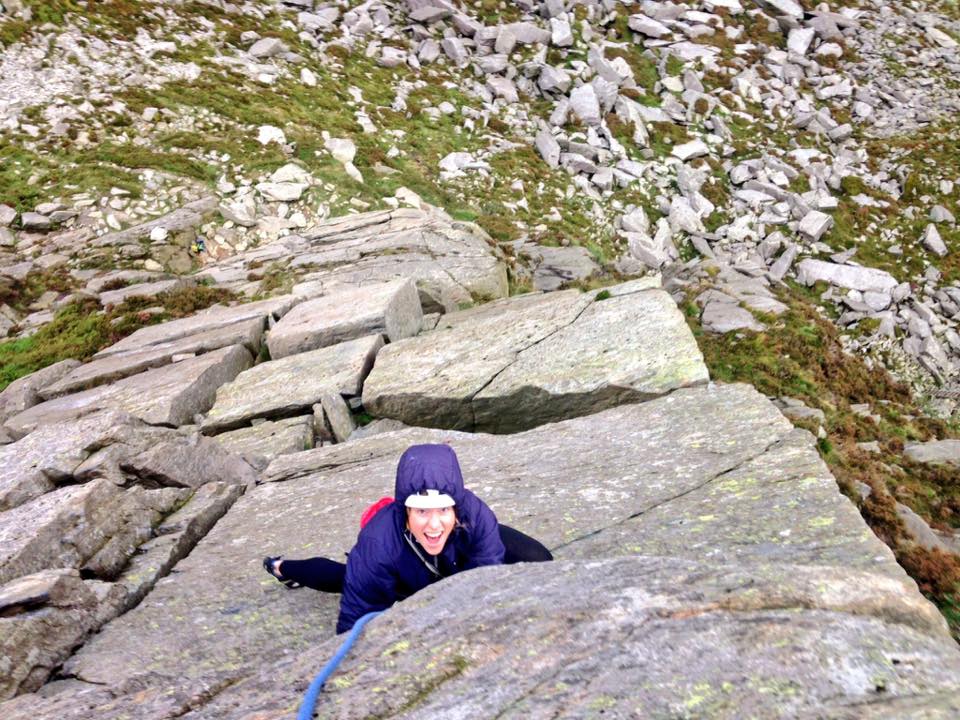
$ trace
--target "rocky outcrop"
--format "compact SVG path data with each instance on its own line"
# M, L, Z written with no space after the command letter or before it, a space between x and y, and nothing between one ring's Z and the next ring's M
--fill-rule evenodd
M642 400L708 379L701 356L676 306L666 293L641 283L607 291L602 295L569 292L517 298L445 316L433 332L387 346L381 353L364 387L363 404L376 416L393 418L408 424L506 433L558 419L581 415L618 404Z
M361 509L388 490L398 454L412 442L448 441L456 448L469 485L484 496L503 521L542 539L557 555L556 563L482 569L449 579L396 606L371 624L321 698L320 715L443 713L453 706L466 717L486 717L509 707L585 709L601 701L612 711L653 713L663 707L694 707L705 716L726 717L748 708L758 716L789 717L828 708L834 717L855 717L859 706L899 708L905 701L926 712L949 709L959 689L960 655L942 620L840 493L806 433L793 428L765 398L744 385L683 388L661 398L502 437L415 428L280 457L264 472L265 483L243 496L177 569L176 579L158 584L145 602L110 624L67 662L63 672L77 680L0 705L7 718L41 715L158 718L187 713L200 718L276 713L299 703L300 690L335 649L332 628L338 598L320 593L288 591L262 572L259 556L277 546L290 554L340 556L353 542Z

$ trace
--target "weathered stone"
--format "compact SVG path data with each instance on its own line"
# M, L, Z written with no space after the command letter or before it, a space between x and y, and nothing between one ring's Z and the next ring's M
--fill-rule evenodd
M934 440L922 443L909 443L904 449L904 454L911 460L915 462L934 464L948 464L960 466L960 440L947 439L943 440Z
M644 15L630 15L628 22L628 26L632 30L648 37L659 38L671 34L670 29L666 26L658 21Z
M706 381L707 375L702 359L677 308L663 291L648 291L597 301L575 292L520 298L446 316L433 333L386 346L364 386L363 404L373 415L395 418L412 425L509 432L565 417L585 414L620 403L649 398L679 387Z
M152 490L136 487L125 490L107 479L97 479L83 485L74 485L61 488L0 514L0 583L5 583L14 578L54 567L87 568L101 577L120 571L133 549L152 534L152 526L183 497L185 491L172 489Z
M579 246L559 247L539 246L533 249L524 251L524 253L532 256L536 265L533 275L533 282L535 290L546 291L557 290L565 283L588 278L600 272L600 268L587 249Z
M200 354L232 345L243 345L255 357L259 351L265 323L263 317L254 317L164 343L154 344L139 352L119 353L105 356L74 368L59 380L42 389L39 395L45 400L91 388L170 363L174 357L180 355Z
M73 569L51 569L24 576L0 587L0 655L3 659L4 672L0 676L0 700L5 700L17 694L37 690L46 679L50 669L59 665L94 627L97 598L81 579L79 573Z
M798 266L798 279L807 285L811 285L820 280L845 288L862 291L890 292L898 285L897 281L887 272L875 269L857 266L843 265L807 258L800 262Z
M467 479L504 521L542 540L559 557L556 563L493 568L465 573L426 590L371 623L338 673L351 682L330 684L321 700L320 715L399 711L410 699L405 692L370 695L368 687L445 670L435 651L451 638L483 637L456 650L469 664L470 677L437 682L416 691L422 705L441 716L453 707L464 717L487 717L530 695L542 706L570 712L576 699L536 693L549 684L528 651L533 647L551 677L608 650L585 670L591 678L611 676L588 693L630 713L688 702L690 677L728 688L737 709L774 717L786 704L806 715L876 703L897 703L901 693L913 702L960 689L960 656L939 616L836 487L806 432L794 430L769 402L746 385L721 385L680 390L666 397L518 434L495 437L413 429L280 457L268 468L267 482L241 498L167 580L158 583L149 600L107 626L69 661L63 671L113 690L102 697L88 688L81 704L74 688L2 706L6 717L21 720L38 715L66 718L168 717L191 709L200 717L229 717L237 711L269 714L298 704L303 687L335 650L336 595L290 592L261 572L260 553L237 553L236 546L286 550L289 556L340 556L356 537L356 519L369 502L390 489L398 455L412 442L452 442ZM492 631L498 647L523 648L517 655L487 654ZM916 664L890 661L889 648L924 659ZM199 690L216 685L226 688L198 707ZM476 688L512 688L516 690L476 695ZM565 675L567 685L582 686L580 675ZM363 700L342 701L356 687ZM888 691L879 699L875 688L880 681ZM254 621L268 611L271 623ZM596 643L608 634L617 642Z
M251 56L258 58L268 58L276 56L286 52L288 48L284 42L277 38L262 38L254 43L247 51Z
M590 126L596 126L600 124L601 120L600 106L593 84L584 84L570 91L570 102L573 112L586 124Z
M832 217L819 211L813 210L804 216L799 225L798 230L802 235L815 242L820 240L823 235L833 226L834 222Z
M355 429L356 425L348 406L339 393L333 392L326 392L321 395L320 400L324 416L336 442L345 442Z
M215 432L238 427L256 418L276 418L301 413L319 401L324 391L333 390L348 395L358 394L378 352L383 345L383 337L377 334L260 364L242 373L217 391L215 401L203 423L204 430Z
M4 422L9 418L35 405L41 401L41 391L58 381L80 365L80 361L69 359L56 363L10 383L0 394L0 422Z
M924 247L938 256L942 257L947 256L948 250L935 224L931 223L927 226L921 238L921 243Z
M320 298L302 303L285 315L270 332L267 341L271 358L276 359L381 332L392 342L418 334L422 320L422 311L416 287L412 280L406 279L385 283L340 289Z
M100 304L104 306L117 305L130 298L153 298L162 293L172 292L193 285L192 280L180 278L161 280L155 282L135 284L114 290L102 292L99 297Z
M311 247L299 254L291 261L292 267L317 266L324 268L305 277L314 287L310 292L314 295L325 293L335 286L368 284L410 278L416 282L424 312L451 311L477 297L492 299L506 296L508 292L506 267L501 257L490 250L489 237L475 225L436 218L425 212L411 209L338 218L322 223L304 237Z
M701 322L704 328L710 332L723 334L739 330L749 330L761 333L767 327L761 323L747 310L741 307L735 302L724 302L712 301L705 306L701 315Z
M84 462L101 448L119 443L129 446L134 451L138 451L151 441L142 444L134 437L140 430L138 420L124 413L108 412L74 422L45 426L17 442L0 447L0 511L13 508L52 490L59 484L76 482L75 474Z
M219 329L256 318L265 321L269 318L279 318L304 299L300 297L287 295L256 302L228 307L222 306L215 306L189 317L139 329L128 337L98 352L94 357L100 358L115 354L136 352L158 345L174 342L183 338Z
M19 437L41 426L80 417L105 409L123 410L151 424L178 426L193 422L194 416L205 411L212 405L217 388L236 377L240 372L252 364L252 356L243 346L235 345L126 378L113 384L47 401L31 408L9 419L5 426Z
M237 455L225 449L215 440L195 434L188 437L172 439L159 443L144 452L129 458L121 463L121 469L134 474L143 481L167 487L181 487L196 488L211 482L227 482L251 487L257 482L257 474L250 465Z
M537 135L535 141L535 145L538 152L546 163L552 168L557 168L559 164L561 149L557 141L549 130L543 129Z
M703 156L709 154L709 147L701 140L695 140L676 146L671 149L671 154L683 161Z
M259 469L279 455L298 452L314 447L313 415L295 417L263 422L247 427L219 434L214 439L231 452L242 456L255 467Z
M217 197L210 196L188 203L182 207L156 219L121 231L109 233L90 242L93 247L121 246L139 242L148 238L155 228L162 227L171 235L199 227L207 215L215 211L218 205Z

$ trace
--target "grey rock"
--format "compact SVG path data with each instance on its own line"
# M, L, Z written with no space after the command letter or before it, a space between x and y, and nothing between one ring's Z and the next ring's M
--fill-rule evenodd
M0 637L0 653L4 659L5 672L0 680L0 700L6 700L18 694L37 690L46 678L45 669L55 667L68 657L71 650L82 641L95 625L96 596L81 579L79 573L73 569L51 569L21 577L0 587L0 612L3 616L4 631Z
M780 397L774 403L780 408L784 415L792 420L803 420L812 419L822 423L826 422L826 417L824 412L818 408L812 408L808 406L799 399L788 397Z
M219 211L225 220L229 220L242 227L252 227L256 225L257 221L256 203L252 195L247 195L242 198L227 202L222 202L219 206Z
M13 208L5 204L0 204L0 227L6 228L13 224L17 216L17 211Z
M211 307L192 316L156 325L141 328L129 336L97 353L94 357L101 358L114 355L138 352L193 336L230 327L239 328L248 327L239 323L254 320L267 321L279 318L304 299L298 296L286 295L257 302L227 307L218 305Z
M47 231L51 229L54 224L50 217L36 212L25 212L21 214L21 228L28 231Z
M660 38L671 34L671 30L667 26L660 22L644 15L631 15L628 21L628 25L630 29L647 37Z
M543 159L551 168L555 168L559 167L560 154L561 150L557 141L549 130L544 127L537 135L535 139L535 146L538 152Z
M574 40L569 20L565 17L553 17L549 19L551 31L551 44L557 47L569 47L573 45Z
M760 0L759 4L766 7L780 15L788 16L797 20L802 20L804 16L804 8L795 0Z
M813 285L816 281L821 280L844 288L862 291L890 292L898 285L897 281L887 272L871 268L857 266L843 265L807 258L800 262L798 268L798 279L808 285Z
M410 427L402 422L387 418L375 420L363 426L357 428L350 434L350 441L355 442L359 440L390 432L396 432L407 429Z
M373 621L337 673L348 682L330 685L321 700L320 715L398 712L413 694L367 692L399 677L438 678L414 692L428 712L485 718L528 696L566 711L582 709L600 694L611 709L624 715L689 702L688 676L725 688L740 709L775 717L787 702L801 713L856 718L865 697L894 714L900 700L930 703L957 691L960 658L942 619L901 570L888 549L866 529L855 507L839 493L806 432L794 430L773 406L747 385L721 385L680 390L662 398L514 435L490 436L412 429L280 457L268 468L267 483L246 494L144 602L91 638L63 669L88 683L4 704L5 718L164 717L191 706L195 714L218 718L299 704L303 687L335 650L336 595L290 593L262 573L258 554L237 552L237 545L284 550L304 548L303 553L340 557L357 536L356 518L371 501L389 490L398 455L411 443L449 441L455 446L466 478L505 522L542 540L559 558L556 563L489 568L462 574L422 592ZM593 679L614 673L584 701L553 695L552 678L599 652L603 655L585 671ZM890 646L923 657L912 669L888 660ZM488 655L491 637L498 646L522 648L511 671L512 656ZM229 685L198 707L198 691L218 681ZM453 656L465 657L470 677L446 673ZM469 639L449 655L435 653L452 637ZM876 683L882 680L892 696L876 698ZM580 675L561 675L569 687L582 682ZM364 698L337 702L358 688ZM596 644L608 632L617 642ZM267 612L272 622L253 622Z
M709 148L702 140L694 140L690 142L675 146L671 150L671 154L683 161L700 157L709 154Z
M381 332L391 342L417 334L421 328L422 310L414 281L407 279L385 283L340 289L320 298L302 303L286 314L269 333L267 343L271 358L276 359Z
M254 43L247 51L251 56L258 58L270 58L284 53L288 51L287 45L277 38L262 38Z
M216 399L202 425L205 432L213 432L236 428L256 418L287 416L306 410L319 401L324 391L333 390L348 395L358 395L378 351L384 345L382 336L377 334L260 364L239 374L236 379L217 390Z
M915 543L929 550L938 550L944 552L950 552L950 548L940 539L923 519L912 510L897 501L896 506L897 515L903 523L907 532Z
M134 474L142 480L164 487L197 488L210 482L228 482L251 487L256 484L257 474L252 467L239 456L226 450L217 441L196 434L183 438L173 439L158 443L144 452L132 457L121 463L121 469Z
M106 234L92 241L90 245L96 248L112 246L121 246L139 242L148 238L153 230L157 228L163 228L171 235L194 229L200 226L206 217L217 209L219 203L216 197L210 196L188 203L182 207L148 222L128 228L124 230Z
M724 302L712 301L705 305L701 315L701 324L706 331L722 334L740 330L750 330L756 332L761 332L766 329L765 325L756 320L751 313L734 302Z
M793 264L798 253L798 247L791 243L770 267L768 274L771 280L778 281L782 280Z
M435 332L386 346L364 385L363 404L374 416L389 417L414 425L508 432L564 417L585 414L615 404L652 397L677 387L704 382L707 376L700 355L680 314L666 293L654 290L596 302L575 292L517 298L450 315L443 319Z
M45 368L13 381L0 394L0 423L4 422L11 417L41 402L41 392L46 388L54 384L79 366L81 362L71 359L67 359L56 363Z
M175 357L203 353L234 345L243 345L254 357L259 353L265 322L261 315L163 343L149 345L144 350L108 355L79 366L75 366L60 379L40 389L39 396L46 400L91 388L151 369L169 364Z
M798 228L799 233L811 241L816 242L820 240L830 229L834 223L833 218L826 214L816 210L812 210L805 214Z
M460 67L466 64L469 58L469 54L464 46L463 41L458 38L452 38L448 37L443 39L440 44L442 49L447 56L452 61L455 66Z
M539 246L529 251L536 265L533 275L533 282L535 290L546 291L557 290L565 283L588 278L599 273L600 269L587 249L579 246L559 247Z
M941 205L935 205L930 209L929 217L932 222L939 223L954 223L955 221L954 215L946 208Z
M596 93L592 84L584 84L572 90L570 94L570 106L574 113L586 124L590 126L595 126L599 125L601 121L600 106Z
M148 447L153 436L138 437L140 428L138 421L126 413L108 412L73 422L51 425L39 429L17 442L0 447L0 512L20 505L55 489L57 485L77 482L77 474L85 463L102 448L113 446L112 457L121 458L126 454L134 454ZM117 445L123 446L128 452L116 453Z
M196 414L204 412L212 405L217 388L235 377L252 363L252 357L244 347L235 345L126 378L113 384L43 402L9 419L5 426L19 437L41 426L76 418L106 409L126 411L150 424L177 426L191 423Z
M547 65L541 71L537 83L538 87L545 93L565 93L569 90L572 80L569 74L565 70Z
M944 440L934 440L923 443L912 443L905 446L904 453L909 459L915 462L934 464L945 464L960 465L960 440L948 439Z
M944 257L948 254L948 250L935 224L929 223L920 239L921 243L926 249L940 257Z
M324 416L336 442L341 443L347 441L357 426L349 409L343 398L339 393L327 391L321 395L320 400Z
M161 280L154 282L133 284L119 289L102 292L99 297L100 304L105 307L113 305L118 305L129 299L138 298L154 298L160 294L173 292L194 285L193 279L187 278L175 278L173 279Z
M815 35L815 30L812 28L793 28L788 35L787 46L789 51L801 56L806 54L810 47Z
M262 469L279 455L294 453L313 448L315 443L312 414L258 423L252 426L222 433L214 439L229 451L242 456L257 469Z

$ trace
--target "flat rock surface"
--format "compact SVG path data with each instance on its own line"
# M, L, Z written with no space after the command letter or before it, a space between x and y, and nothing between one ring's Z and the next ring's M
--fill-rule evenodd
M256 458L266 460L272 460L279 455L299 452L314 447L313 414L296 417L264 422L256 425L222 433L216 436L216 440L228 450L248 458Z
M828 475L808 434L793 429L772 404L747 385L690 387L658 399L503 437L417 428L280 457L266 471L263 484L246 494L143 603L102 630L69 661L64 670L87 683L0 706L7 718L54 712L66 719L93 712L100 718L220 717L276 716L293 711L307 682L340 642L331 640L338 596L288 590L261 571L263 554L342 556L355 539L359 515L369 502L390 491L398 456L410 443L449 440L458 452L468 485L492 505L500 520L539 538L559 555L557 563L486 569L458 576L399 605L372 623L324 695L321 716L440 715L455 707L466 717L488 717L517 703L517 711L550 713L601 697L612 707L678 707L710 701L715 717L741 717L735 709L750 708L761 717L795 717L820 703L841 710L851 703L930 697L960 688L960 655L936 609L921 597L886 547L868 531ZM814 527L830 535L821 557L809 533ZM670 519L676 540L668 544L658 532ZM773 493L773 514L753 502Z
M453 221L439 210L401 209L393 211L378 211L326 220L302 235L285 237L233 257L209 271L225 274L267 261L287 264L307 288L306 293L314 297L339 287L409 278L415 280L424 312L451 311L477 300L503 297L508 294L506 266L500 254L494 250L488 236L477 225Z
M129 336L97 353L94 357L98 358L123 353L142 351L156 345L173 342L186 337L219 329L247 320L258 318L264 320L270 316L279 318L303 299L296 296L286 295L256 302L232 306L214 306L192 316L156 325L141 328Z
M419 332L422 320L422 312L416 287L411 279L343 289L313 300L303 302L285 315L270 332L267 341L271 358L276 359L377 333L383 334L391 342L415 335Z
M383 345L383 336L376 334L257 365L242 373L235 380L219 389L214 403L203 423L203 431L214 431L239 427L252 419L287 416L315 404L326 390L332 389L346 395L357 395L378 351Z
M75 368L60 379L42 389L39 393L45 400L90 388L168 364L175 355L200 354L232 345L243 345L255 356L259 350L265 323L264 316L257 316L167 342L150 345L140 351L108 355Z
M113 384L47 401L13 417L5 425L20 436L41 426L77 418L105 409L123 410L151 424L179 426L192 422L195 414L204 412L212 405L217 388L234 378L253 362L248 350L240 345L235 345L123 379Z
M433 332L385 347L364 387L364 406L375 416L395 418L407 424L508 433L542 423L585 414L619 404L639 401L708 380L707 370L690 331L672 299L662 290L643 290L596 301L594 295L573 291L512 299L444 317Z

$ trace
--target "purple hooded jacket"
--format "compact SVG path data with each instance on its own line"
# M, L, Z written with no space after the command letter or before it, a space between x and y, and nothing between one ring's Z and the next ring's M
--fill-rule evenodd
M447 445L415 445L405 450L398 464L393 502L378 512L361 531L355 545L348 555L345 581L337 627L338 634L350 630L358 619L369 612L385 609L441 578L479 566L501 564L504 559L504 546L500 538L497 519L490 508L465 487L455 451ZM411 536L407 540L405 500L408 496L426 489L434 489L453 497L458 522L437 559L437 572L431 570L410 543L414 543L424 559L430 557Z

